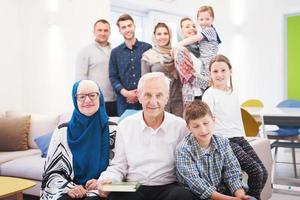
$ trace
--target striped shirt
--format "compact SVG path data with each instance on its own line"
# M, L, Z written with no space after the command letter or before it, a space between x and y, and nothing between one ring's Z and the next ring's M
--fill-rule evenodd
M222 193L229 189L232 194L237 190L242 188L242 175L240 166L230 147L228 139L214 135L211 142L210 151L208 152L200 148L195 138L192 134L188 134L178 146L176 150L176 171L178 180L186 187L188 187L199 199L210 199L213 192L216 191Z

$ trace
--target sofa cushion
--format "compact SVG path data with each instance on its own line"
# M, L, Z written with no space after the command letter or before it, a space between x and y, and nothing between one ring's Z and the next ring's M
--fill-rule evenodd
M65 123L68 123L70 120L72 116L72 113L70 112L65 112L67 113L63 113L59 116L59 120L58 125Z
M29 148L35 148L37 149L38 147L34 140L36 138L42 135L44 135L52 131L56 128L58 124L59 116L48 115L36 114L31 114L31 124L28 137L28 144ZM21 113L14 111L7 111L6 114L7 117L11 117L15 116L26 115L26 113Z
M34 140L36 143L38 147L41 151L42 153L41 157L46 157L47 155L49 144L53 134L53 132L51 132L45 135L40 136L34 139Z
M29 179L37 180L41 180L42 178L43 169L45 161L45 158L41 158L40 154L36 154L34 155L28 156L15 159L8 162L2 164L1 167L1 175L6 176L11 176Z
M13 118L7 119L9 118L0 118L0 151L18 151L27 150L28 148L28 136L30 125L30 115L26 115L28 116L25 116Z
M5 162L13 160L17 158L23 157L36 154L40 155L40 151L37 149L28 149L30 150L20 151L16 151L4 152L0 152L0 164L4 163Z

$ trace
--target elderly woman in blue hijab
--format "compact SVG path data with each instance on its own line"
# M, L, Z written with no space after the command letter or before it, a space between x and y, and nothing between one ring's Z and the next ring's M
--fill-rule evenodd
M70 123L59 125L52 136L44 169L42 184L41 199L58 199L62 200L69 199L82 199L97 200L101 199L98 195L96 190L97 180L102 171L107 168L109 161L109 134L108 117L105 110L105 104L103 96L99 88L95 82L88 80L83 80L75 83L72 90L73 103L75 108Z

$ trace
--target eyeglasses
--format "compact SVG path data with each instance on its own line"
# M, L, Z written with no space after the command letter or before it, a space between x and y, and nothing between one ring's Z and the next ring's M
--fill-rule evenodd
M92 101L96 100L99 95L99 93L97 92L90 92L92 93L84 94L76 94L76 97L77 101L82 102L83 102L85 101L87 96L88 96L91 101Z

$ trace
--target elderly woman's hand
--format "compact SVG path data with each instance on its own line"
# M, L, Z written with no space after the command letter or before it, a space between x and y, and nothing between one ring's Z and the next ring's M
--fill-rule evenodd
M75 199L84 198L82 197L86 196L86 192L87 192L85 188L83 186L79 185L76 186L67 193L71 198L77 198Z

